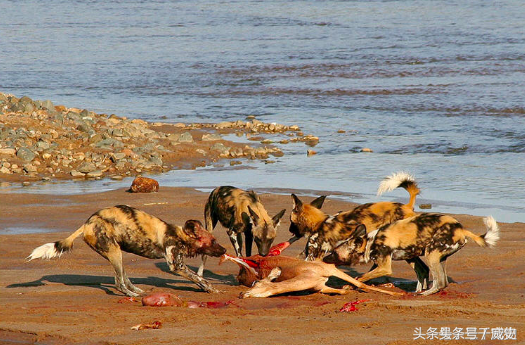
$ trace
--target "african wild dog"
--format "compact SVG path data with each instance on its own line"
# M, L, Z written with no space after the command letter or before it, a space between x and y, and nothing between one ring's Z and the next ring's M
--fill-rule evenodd
M391 202L368 203L359 206L350 211L337 213L331 217L320 210L324 200L324 196L317 198L309 204L303 204L297 196L292 193L293 206L291 217L290 231L296 238L308 236L305 252L307 260L319 259L325 254L329 252L341 241L348 239L360 224L364 224L367 229L376 229L381 226L405 218L415 215L414 208L416 197L420 191L415 180L411 175L402 172L393 174L382 181L378 190L378 195L399 187L405 188L410 193L410 201L406 204Z
M399 293L384 290L369 286L358 281L332 265L320 261L308 262L296 258L284 256L270 256L264 257L257 255L245 258L238 258L224 255L221 258L220 263L226 260L236 262L240 268L238 279L241 284L252 288L240 294L240 298L255 297L268 297L285 293L303 291L313 291L328 294L347 294L351 291L348 286L340 289L327 286L326 283L332 275L352 284L358 288L368 290L385 293L391 295L399 295Z
M122 254L121 250L148 258L155 259L165 258L171 271L188 279L207 292L218 292L209 282L197 275L184 264L183 257L193 257L197 255L208 255L218 257L225 253L226 249L218 244L212 234L204 229L201 222L194 220L188 220L183 227L171 225L158 218L126 205L120 205L100 210L92 215L78 230L64 240L45 244L35 249L28 258L29 261L37 258L48 259L61 256L63 252L71 250L74 241L78 236L83 235L84 241L94 250L110 262L114 268L116 288L128 296L139 296L143 291L133 285L126 275L122 263Z
M286 209L282 210L271 219L268 214L259 197L254 191L245 191L241 189L230 186L221 186L212 191L205 206L205 224L208 231L212 232L218 222L227 229L228 234L237 256L242 256L242 235L244 232L245 242L245 248L246 256L251 256L252 246L253 241L255 241L259 255L266 256L277 234L276 230ZM198 275L202 276L206 259L203 255L203 261L198 271Z
M464 246L467 242L467 237L473 240L482 247L494 247L499 238L499 228L494 218L490 216L483 220L488 231L483 235L479 236L463 228L461 224L454 218L446 215L424 213L419 215L398 221L366 234L364 227L359 228L349 240L337 247L329 257L324 259L329 262L351 263L372 261L378 266L358 279L363 282L392 273L392 260L405 260L411 262L421 256L425 256L432 272L433 282L432 287L421 294L426 295L433 294L446 287L449 283L445 267L446 259ZM418 278L418 288L415 292L421 292L420 286L425 284L417 271Z

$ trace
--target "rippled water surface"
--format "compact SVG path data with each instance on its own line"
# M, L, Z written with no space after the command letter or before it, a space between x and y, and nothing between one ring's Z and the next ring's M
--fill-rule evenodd
M251 163L252 169L237 170L210 168L193 171L176 171L158 177L164 185L212 186L226 183L255 188L295 188L360 194L359 202L405 198L406 191L397 191L378 200L373 194L381 178L396 170L407 170L415 174L424 190L421 199L433 202L435 211L493 215L501 221L525 221L525 162L525 34L525 2L514 0L489 2L468 0L460 1L213 1L27 1L4 1L0 13L0 91L101 112L155 121L179 122L239 120L253 114L264 121L299 125L305 132L319 136L318 155L307 158L304 144L282 145L286 155L273 164ZM94 191L102 187L115 188L129 182L108 182L47 184L30 187L31 191L59 193L77 190ZM362 146L372 148L374 153L360 153Z

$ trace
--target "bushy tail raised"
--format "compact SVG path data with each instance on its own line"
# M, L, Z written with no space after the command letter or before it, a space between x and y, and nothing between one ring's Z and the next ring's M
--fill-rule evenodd
M485 224L487 231L484 235L479 236L465 229L465 235L475 241L479 246L491 248L495 246L500 237L499 232L499 228L496 221L492 216L485 217L483 220Z
M29 261L40 258L41 259L50 259L55 257L59 257L66 251L70 251L73 245L73 241L84 232L84 225L64 240L59 241L55 242L47 243L34 249L30 255L26 258L28 262Z
M414 176L408 173L404 172L397 172L387 177L381 182L377 191L377 195L379 196L386 192L391 191L397 188L401 187L408 191L410 195L410 200L406 205L413 209L416 201L416 196L420 193L420 189L418 188L417 183Z

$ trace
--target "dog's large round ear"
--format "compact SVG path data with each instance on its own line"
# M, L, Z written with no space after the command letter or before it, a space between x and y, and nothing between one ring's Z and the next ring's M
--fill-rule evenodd
M366 234L366 226L363 224L359 224L356 228L354 232L354 237L364 237Z
M272 218L272 222L274 227L277 227L279 225L280 221L280 220L283 216L286 210L287 209L284 209L282 210Z
M192 238L197 239L200 237L197 233L198 230L204 229L202 224L200 221L196 220L187 220L182 229L186 235Z
M302 206L302 202L301 201L295 194L291 194L292 199L293 203L293 209L298 209Z
M254 225L257 225L259 222L259 215L254 211L253 210L249 205L248 208L248 212L249 210L251 220Z
M326 198L326 196L321 196L315 199L311 202L310 201L310 205L318 209L321 209Z

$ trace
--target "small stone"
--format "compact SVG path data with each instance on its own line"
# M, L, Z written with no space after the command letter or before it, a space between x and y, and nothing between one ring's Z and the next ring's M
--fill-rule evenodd
M35 153L34 153L30 150L27 148L21 148L16 152L17 157L24 161L28 162L33 160L35 157Z
M85 177L85 174L80 172L76 170L72 170L70 173L72 177Z
M314 136L309 135L304 138L306 145L313 147L317 145L319 142L319 138Z
M361 151L362 152L372 153L373 151L372 149L368 148L362 148Z
M2 155L15 156L17 151L15 149L11 148L4 148L0 149L0 155Z
M123 180L123 176L119 175L113 175L109 177L111 178L109 179L115 180L119 180L117 181Z
M103 172L100 170L96 170L91 172L90 172L86 174L86 177L93 178L97 178L103 176Z
M337 133L346 133L346 131L344 130L338 130Z
M159 183L155 180L150 178L139 176L137 176L132 183L131 188L127 191L134 193L145 193L158 192L159 190Z
M317 154L317 152L313 150L307 150L307 156L309 157Z
M211 141L222 140L222 137L218 134L204 134L202 137L202 141Z
M127 157L126 153L120 152L122 153L116 153L112 154L110 158L113 163L115 163Z
M11 170L8 168L4 166L5 167L1 167L0 169L0 173L5 174L12 174Z
M178 141L182 143L183 142L189 143L194 142L194 140L192 136L189 132L183 132L178 139Z
M97 170L96 165L90 162L85 162L78 166L77 170L81 173L87 174L88 173L96 171Z
M232 122L222 122L216 125L215 126L216 129L225 129L234 127L235 124Z
M421 209L431 209L432 207L432 205L430 204L420 204L419 207Z
M211 148L211 150L215 150L220 152L221 153L225 153L230 150L230 147L228 147L221 143L215 143Z

